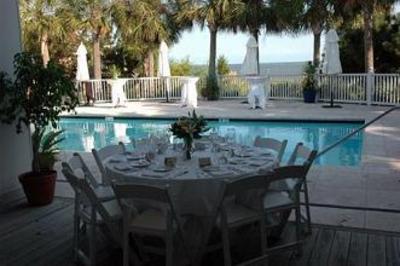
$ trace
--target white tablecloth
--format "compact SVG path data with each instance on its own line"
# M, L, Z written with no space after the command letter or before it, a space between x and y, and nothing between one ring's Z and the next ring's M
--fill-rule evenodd
M184 237L189 248L195 256L200 254L207 242L209 234L215 222L218 208L222 198L224 180L233 180L251 174L271 171L276 165L276 155L265 149L236 146L232 149L226 143L217 147L217 152L210 152L211 143L205 143L206 149L194 152L191 160L183 160L183 151L174 151L171 145L164 154L158 154L147 168L135 168L136 160L140 155L139 151L133 154L112 156L105 165L108 176L117 181L130 182L142 184L169 185L174 207L180 217L193 217L184 229ZM177 164L175 168L166 172L156 172L164 167L164 158L172 156L177 156ZM204 168L199 168L199 158L210 157L212 161L212 166Z
M196 84L199 79L198 77L183 77L181 79L183 83L182 91L181 96L181 105L182 107L186 106L194 108L197 108L197 98L198 96L197 91Z
M121 106L125 105L126 101L127 101L126 96L123 90L123 87L126 82L126 80L120 79L111 79L113 80L108 80L107 82L111 87L111 94L112 102L113 106Z
M248 95L248 101L251 107L251 108L256 109L254 108L259 107L263 109L265 108L266 102L268 97L269 83L267 78L258 76L248 76L250 77L246 77L246 79L250 84L250 91ZM267 89L266 86L266 82L267 84Z

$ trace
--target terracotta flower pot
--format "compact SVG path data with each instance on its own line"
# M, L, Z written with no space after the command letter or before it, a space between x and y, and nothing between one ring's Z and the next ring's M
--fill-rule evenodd
M22 185L29 204L36 206L45 205L49 204L53 201L55 188L55 184L57 176L57 171L47 171L45 172L31 172L25 173L19 176L19 180Z

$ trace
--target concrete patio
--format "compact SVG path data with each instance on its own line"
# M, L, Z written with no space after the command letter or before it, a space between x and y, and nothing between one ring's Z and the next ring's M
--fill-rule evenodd
M375 209L387 209L400 211L400 116L398 111L390 114L366 129L364 135L362 162L360 166L350 167L313 166L309 175L309 184L311 203L337 205L356 209L344 209L320 207L312 207L312 217L314 223L400 232L400 224L396 221L400 220L400 214L384 211L379 211ZM225 100L227 101L200 102L196 111L207 118L230 118L280 120L290 120L355 121L369 121L390 107L343 104L343 108L337 109L326 109L321 107L322 104L306 104L294 102L270 101L266 109L249 110L247 104L241 104L239 100ZM78 107L75 114L64 114L73 116L134 117L169 118L187 114L191 109L179 107L179 103L141 102L131 102L125 107L115 108L108 104L97 104L93 107ZM57 189L57 194L61 196L72 196L68 184L60 180ZM97 171L91 158L87 156L90 164ZM62 156L67 159L68 154Z

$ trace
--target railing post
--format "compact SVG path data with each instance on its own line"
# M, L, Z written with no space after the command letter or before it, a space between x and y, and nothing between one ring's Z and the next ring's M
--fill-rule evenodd
M372 93L374 85L374 74L372 72L368 72L367 76L366 93L366 101L367 105L371 105L372 99Z

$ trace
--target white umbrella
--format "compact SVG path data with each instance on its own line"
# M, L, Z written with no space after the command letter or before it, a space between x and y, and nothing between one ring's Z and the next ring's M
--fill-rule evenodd
M79 81L85 81L90 79L88 67L87 58L87 51L83 43L81 43L78 48L78 49L76 53L77 57L77 65L76 80Z
M159 51L158 66L158 76L161 77L167 77L171 76L170 66L169 65L169 61L168 57L169 49L167 45L163 40L160 45Z
M165 78L166 82L164 83L166 87L166 101L169 102L169 98L170 84L168 77L172 76L171 75L170 67L169 62L168 55L169 49L167 45L163 40L160 45L159 51L158 62L158 76L164 78Z
M340 59L339 46L338 44L339 38L335 30L331 29L326 35L325 40L325 54L323 68L323 72L326 74L337 74L342 73L342 68Z
M248 41L246 47L247 45L247 49L246 53L245 58L241 67L240 73L243 75L258 75L257 54L258 49L258 45L256 39L252 36L251 36Z
M338 44L339 38L336 31L334 29L330 29L326 35L325 40L325 48L324 46L325 54L323 66L323 73L330 75L334 75L342 73L342 68L340 58L339 46ZM333 86L331 78L329 78L330 95L331 95L330 105L327 107L341 107L337 105L335 106L333 102L333 90L332 86ZM335 86L337 88L337 78ZM328 106L323 106L326 107Z

